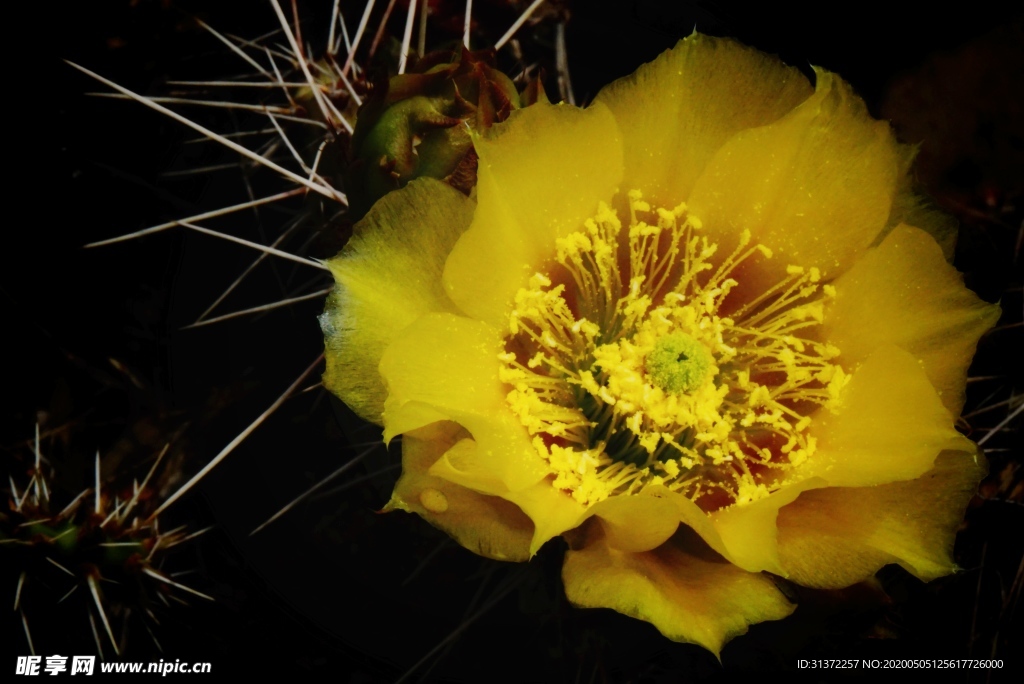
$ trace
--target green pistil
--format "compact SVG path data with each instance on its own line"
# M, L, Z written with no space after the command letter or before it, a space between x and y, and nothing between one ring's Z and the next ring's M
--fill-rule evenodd
M713 358L705 346L688 334L678 332L666 336L658 340L653 351L648 354L645 366L648 375L655 384L670 393L692 393L703 384L713 363Z

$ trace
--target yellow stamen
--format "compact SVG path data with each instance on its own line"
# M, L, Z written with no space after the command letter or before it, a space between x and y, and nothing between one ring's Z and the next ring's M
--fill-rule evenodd
M614 211L603 203L580 230L556 241L556 261L516 293L499 377L510 386L508 404L534 438L534 447L550 466L555 485L585 504L637 491L648 484L662 484L710 508L752 501L767 495L785 481L785 471L810 456L817 447L808 433L814 409L833 406L849 377L832 361L840 351L806 336L822 319L822 299L835 293L816 267L788 266L784 278L751 301L722 310L738 280L731 276L749 259L771 259L772 252L744 231L733 253L720 258L716 244L698 234L703 224L682 205L671 210L650 206L635 189L628 196L630 221L626 230Z

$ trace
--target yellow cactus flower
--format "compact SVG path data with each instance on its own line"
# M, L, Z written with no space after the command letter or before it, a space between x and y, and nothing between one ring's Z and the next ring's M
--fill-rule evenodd
M979 336L995 322L999 308L978 300L948 261L952 232L945 217L924 208L907 187L912 150L896 142L888 124L873 120L845 82L819 69L813 87L798 71L734 42L694 34L631 76L609 85L588 108L540 104L521 110L473 141L480 160L475 197L424 179L382 199L358 226L352 242L330 264L338 284L322 320L329 355L325 384L362 416L383 426L386 440L402 435L403 473L386 508L415 512L477 554L523 562L554 536L569 540L562 576L569 599L580 607L606 607L651 622L669 639L698 644L714 652L753 623L784 618L794 609L771 575L816 589L847 587L896 562L924 581L953 572L952 537L983 470L976 446L953 428L963 402L966 371Z

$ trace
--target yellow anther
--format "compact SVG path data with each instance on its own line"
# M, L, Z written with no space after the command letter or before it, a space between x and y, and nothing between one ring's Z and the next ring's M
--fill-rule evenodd
M767 495L784 480L784 469L806 459L816 446L808 433L813 419L793 407L835 406L849 377L833 362L840 351L804 332L823 320L822 297L834 296L834 286L820 285L821 271L813 266L788 265L786 278L725 317L718 310L742 281L738 266L753 255L773 256L768 246L752 243L750 231L741 232L739 248L723 258L716 244L696 234L702 223L682 204L671 210L650 206L639 190L627 193L631 220L625 233L615 212L605 203L580 228L555 241L556 260L574 285L552 285L551 271L534 274L515 297L506 352L499 357L499 379L511 387L506 401L534 440L532 444L554 475L554 484L585 506L659 482L696 500L713 491L723 491L735 503L750 502ZM772 448L753 444L747 435L776 434Z

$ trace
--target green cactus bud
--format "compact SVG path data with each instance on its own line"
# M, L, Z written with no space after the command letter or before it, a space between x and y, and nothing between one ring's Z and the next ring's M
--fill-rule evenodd
M347 189L352 217L358 220L380 198L415 178L428 177L439 179L468 194L476 182L476 156L473 149L470 131L481 131L507 118L511 111L522 106L521 98L510 79L494 67L494 50L471 52L460 47L456 50L434 52L419 60L412 72L376 82L371 95L360 108L352 141L352 160L348 170Z

